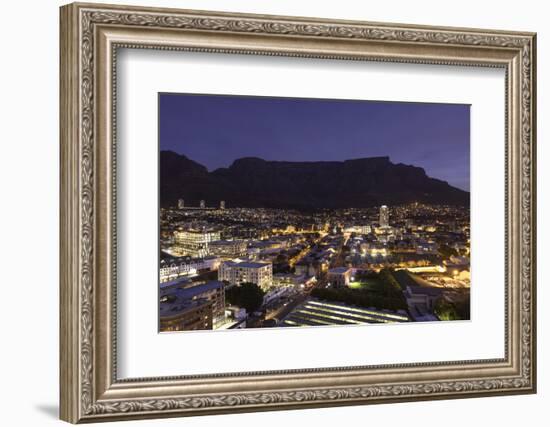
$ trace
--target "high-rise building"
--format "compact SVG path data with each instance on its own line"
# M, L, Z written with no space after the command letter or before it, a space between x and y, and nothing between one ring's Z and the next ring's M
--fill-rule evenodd
M205 208L205 200L200 200L200 208L203 209Z
M211 329L225 320L225 294L224 283L219 281L211 281L204 284L183 288L179 287L170 289L161 290L160 303L161 330L198 330Z
M178 205L178 209L183 209L185 207L184 200L185 199L179 199L178 202L177 207Z
M389 225L389 210L387 206L385 205L384 205L380 207L380 227L388 227Z
M225 209L225 201L223 200L221 201L220 202L220 209L223 209L221 210Z
M160 309L160 328L161 332L176 331L201 330L209 330L213 328L213 316L212 303L205 299L184 301L177 304L170 304L168 298L164 304L161 300Z

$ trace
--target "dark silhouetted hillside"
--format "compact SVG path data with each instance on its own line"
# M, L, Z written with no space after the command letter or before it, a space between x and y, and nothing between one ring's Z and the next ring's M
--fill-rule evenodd
M169 151L161 151L160 156L160 191L161 207L175 206L179 198L184 199L187 206L198 205L201 199L206 200L208 206L214 206L224 199L227 207L255 207L309 209L328 208L367 207L383 204L396 205L415 201L419 202L464 205L469 205L469 192L450 186L447 182L429 177L421 167L392 163L388 156L329 162L302 162L268 161L257 158L243 158L235 160L230 167L208 172L206 168L182 155Z

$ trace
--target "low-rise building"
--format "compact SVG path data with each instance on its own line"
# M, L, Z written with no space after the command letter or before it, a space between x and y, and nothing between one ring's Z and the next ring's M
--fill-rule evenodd
M327 280L330 285L336 288L346 287L349 286L350 281L352 276L353 270L352 268L344 267L337 267L328 270Z
M418 254L437 254L438 245L434 242L422 240L421 240L417 242L416 249Z
M239 322L243 320L246 320L247 316L246 309L240 307L234 306L228 306L230 307L226 307L226 317L230 317L228 318L235 320L233 321Z
M419 286L409 285L404 292L409 310L415 321L434 321L439 319L434 314L434 310L436 302L442 295L444 289L440 288Z
M443 289L441 288L418 286L408 285L405 291L405 295L407 302L409 306L422 305L430 311L434 311L435 303L442 294Z
M245 256L247 252L247 245L245 241L241 240L217 240L209 243L209 250L210 254L224 258L236 258Z
M445 265L449 273L455 276L464 271L468 271L469 273L470 267L470 262L468 257L452 255L449 260L444 261L444 265Z
M403 291L411 315L415 321L427 321L438 320L433 313L436 302L443 294L446 289L437 287L428 281L406 270L396 270L391 273Z
M297 287L305 283L308 277L304 274L281 273L273 275L273 287Z
M372 227L369 225L350 225L352 226L347 226L344 230L344 232L349 233L366 234L370 234L372 231Z
M289 295L292 291L292 289L287 287L284 287L280 288L274 288L272 289L264 295L263 304L268 304L278 299L279 298Z
M298 275L304 275L309 277L314 276L318 278L328 270L329 262L330 257L328 255L326 258L322 257L315 259L307 257L299 261L295 264L295 273Z
M167 257L160 260L159 275L160 283L164 283L175 280L181 277L190 276L204 272L217 270L222 260L220 257L214 256L210 256L202 258L180 257Z

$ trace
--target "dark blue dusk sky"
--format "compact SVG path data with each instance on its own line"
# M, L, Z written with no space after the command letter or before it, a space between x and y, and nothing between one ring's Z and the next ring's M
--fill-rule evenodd
M450 185L470 191L470 105L335 100L174 94L159 94L159 115L160 149L178 152L207 167L210 171L222 167L227 167L236 159L244 157L257 157L267 160L298 161L340 161L349 159L388 155L393 163L403 163L423 167L429 176L447 181Z

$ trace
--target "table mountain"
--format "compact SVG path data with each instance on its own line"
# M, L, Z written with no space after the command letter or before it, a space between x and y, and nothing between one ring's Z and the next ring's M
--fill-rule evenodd
M447 182L429 177L421 167L392 163L388 157L361 158L343 161L296 162L280 161L267 161L259 158L249 157L235 160L231 166L210 172L202 165L184 156L171 151L160 151L160 201L162 207L176 206L178 198L184 199L186 206L198 206L201 199L206 200L207 206L217 206L220 200L226 200L226 207L256 207L306 209L359 207L369 207L384 204L396 205L415 201L428 203L469 205L470 193L451 186Z

